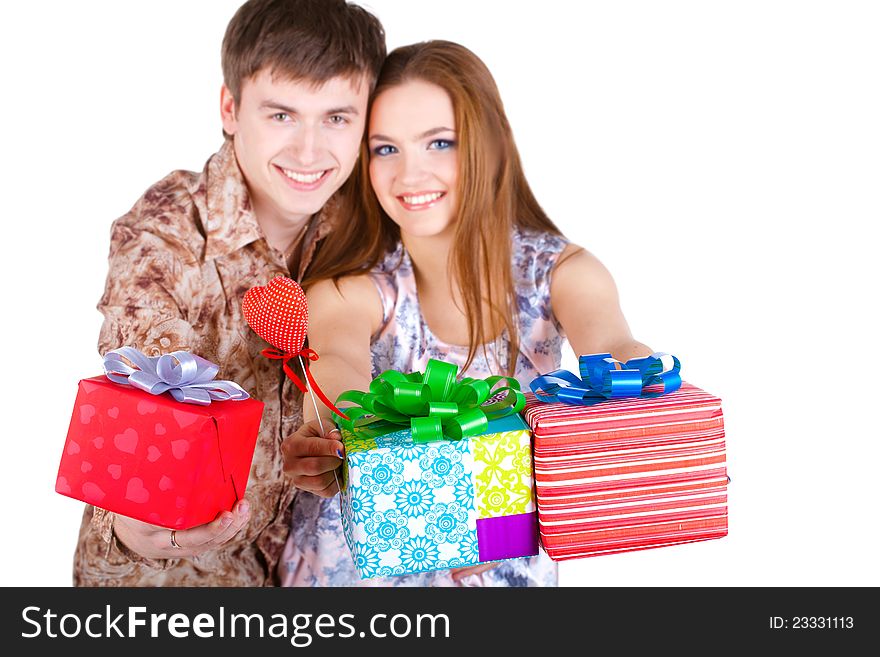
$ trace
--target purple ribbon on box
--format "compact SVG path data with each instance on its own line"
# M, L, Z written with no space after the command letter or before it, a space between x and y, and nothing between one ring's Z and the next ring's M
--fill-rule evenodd
M213 401L240 400L249 399L249 394L235 382L223 380L213 380L219 370L219 366L205 359L185 351L179 351L156 357L148 357L133 347L123 347L105 353L103 364L106 376L115 383L132 386L156 396L167 391L179 402L208 405ZM127 364L125 360L131 363L134 367Z
M481 518L476 520L476 524L478 539L478 555L481 562L536 555L538 551L538 532L537 513L533 511L527 513L488 518Z

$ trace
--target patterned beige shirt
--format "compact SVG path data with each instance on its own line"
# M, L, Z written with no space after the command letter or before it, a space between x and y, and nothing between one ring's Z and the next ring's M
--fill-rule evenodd
M279 361L270 361L259 353L268 345L249 328L241 313L241 299L248 288L265 284L276 275L292 276L282 254L268 245L254 215L230 140L210 159L201 174L177 170L149 189L130 212L113 223L106 288L97 308L105 315L98 344L100 353L129 344L152 356L185 349L221 365L218 378L234 380L266 405L246 490L251 506L250 522L240 534L222 547L195 558L156 560L141 558L116 539L112 529L113 514L86 506L74 562L74 584L78 586L255 586L276 584L275 567L288 536L291 504L296 492L290 479L284 475L280 441L301 425L301 394L283 374ZM313 256L316 244L330 231L336 203L333 198L326 208L311 220L300 246L298 280Z

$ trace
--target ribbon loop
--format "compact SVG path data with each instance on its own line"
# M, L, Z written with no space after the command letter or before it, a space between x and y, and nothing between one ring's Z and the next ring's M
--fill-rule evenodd
M320 358L315 351L309 348L304 348L297 352L289 352L273 347L261 350L262 355L269 359L282 361L282 368L286 375L297 387L304 394L308 392L308 388L289 365L289 361L294 358L304 358L310 361L316 361ZM315 380L310 369L303 361L302 365L307 379L312 389L324 405L330 409L332 413L348 419L325 395Z
M105 374L114 383L135 387L154 395L170 392L173 398L179 402L208 405L213 401L240 400L249 399L249 394L234 381L213 380L219 371L219 366L205 359L185 351L177 351L157 357L148 357L135 348L126 346L107 352L103 359Z
M678 390L681 386L680 361L674 355L658 352L647 357L630 359L625 364L613 358L608 353L584 355L579 358L579 369L581 378L565 370L559 370L537 377L530 384L530 388L541 402L560 402L576 405L592 405L610 399L639 397L650 398Z
M417 417L411 419L411 429L413 442L417 444L432 442L441 439L443 431L442 422L439 417L429 416Z
M337 397L336 403L353 402L356 406L346 408L349 418L337 413L334 418L340 426L352 432L372 435L384 428L388 431L406 427L411 429L414 443L425 443L444 439L458 440L483 433L490 420L518 412L525 406L525 398L516 379L511 377L493 376L483 380L466 378L457 383L457 365L430 359L424 373L416 372L405 374L391 370L382 373L371 382L368 392L349 390Z

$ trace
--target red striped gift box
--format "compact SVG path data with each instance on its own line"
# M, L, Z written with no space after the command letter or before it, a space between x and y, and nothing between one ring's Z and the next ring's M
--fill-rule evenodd
M724 430L721 400L686 382L678 391L652 398L615 399L591 406L539 402L529 393L524 415L533 432L535 476L540 535L546 553L556 561L652 548L719 538L727 534L727 479Z

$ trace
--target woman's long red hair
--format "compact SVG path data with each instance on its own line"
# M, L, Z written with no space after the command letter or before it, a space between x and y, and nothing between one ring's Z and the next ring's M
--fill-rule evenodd
M455 237L450 256L451 283L459 290L468 324L469 352L465 370L472 362L480 347L506 330L510 340L508 375L514 375L519 346L518 307L511 265L511 232L514 227L561 234L536 201L528 184L496 84L485 64L467 48L449 41L429 41L395 49L386 59L372 97L374 101L386 89L414 79L434 84L448 92L454 108L459 158L458 192ZM307 286L319 280L363 273L375 266L400 240L399 228L381 208L369 184L369 152L365 135L359 163L340 195L343 201L340 226L323 242L302 284Z

